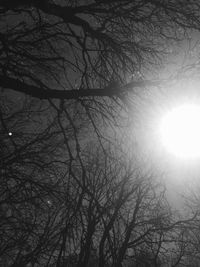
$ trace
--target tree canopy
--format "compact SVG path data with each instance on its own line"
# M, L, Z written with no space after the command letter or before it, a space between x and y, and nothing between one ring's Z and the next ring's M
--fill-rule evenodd
M134 98L138 93L142 98L143 88L162 87L163 83L170 82L170 78L164 80L160 72L172 59L176 58L176 53L190 38L194 32L198 33L200 28L200 5L198 0L135 0L0 0L0 201L0 265L11 267L35 267L39 266L60 267L80 267L161 266L171 261L171 266L190 266L191 259L198 260L199 254L198 241L199 217L198 198L188 200L188 214L182 215L169 206L165 187L154 170L148 170L136 161L131 153L127 153L124 144L129 145L128 138L129 125L126 120L126 107L134 108Z
M47 0L35 1L31 0L21 1L2 1L0 2L1 12L1 67L0 83L2 87L21 92L40 99L51 99L55 98L64 99L100 96L119 96L120 92L126 93L127 89L145 86L137 81L146 78L146 73L161 67L163 60L169 56L169 49L170 45L178 43L185 38L188 29L199 30L199 1L153 1L149 0L125 1L53 1Z

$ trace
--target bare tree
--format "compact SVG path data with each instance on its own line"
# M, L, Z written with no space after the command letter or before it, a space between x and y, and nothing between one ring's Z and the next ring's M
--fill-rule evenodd
M44 122L43 114L48 111L29 100L21 103L21 107L15 106L14 101L8 100L5 94L0 103L0 129L1 142L0 147L1 159L0 163L1 171L1 175L0 189L1 195L0 200L1 222L0 230L1 236L0 253L3 266L25 266L30 262L37 262L41 254L48 250L49 243L54 235L56 235L57 223L57 216L59 216L58 207L62 201L64 192L62 189L61 183L64 173L61 169L61 163L58 153L61 148L60 130L56 129L53 116L49 117L49 121L42 125L39 121L40 119ZM68 128L69 133L71 128Z
M149 0L125 1L118 0L112 1L54 1L49 0L35 1L31 0L23 1L2 0L0 4L1 10L1 62L0 87L12 89L42 99L79 99L84 97L105 96L112 98L114 96L121 97L126 93L136 87L150 86L158 83L147 81L137 81L144 76L148 69L154 69L161 64L168 52L170 45L185 39L187 29L199 30L199 1L153 1Z
M194 183L196 185L183 197L185 202L184 204L185 210L185 212L191 216L192 215L196 214L195 218L194 219L189 225L189 226L184 229L183 229L181 238L179 238L179 246L184 248L183 258L184 266L198 266L200 261L199 246L199 242L200 238L199 233L200 222L199 211L199 185ZM177 265L180 266L182 265Z
M126 265L129 260L142 265L141 256L145 254L145 261L158 267L162 260L170 254L168 244L176 246L175 266L179 263L185 254L184 240L187 226L191 220L182 220L173 215L165 198L164 189L155 182L152 173L141 174L120 151L119 139L114 142L115 127L108 147L106 131L111 122L118 123L121 106L135 89L160 85L160 81L154 80L152 72L164 62L165 57L169 55L168 47L186 38L189 29L199 30L199 1L171 1L131 0L94 1L8 0L0 0L0 85L1 89L0 110L0 148L1 156L0 207L1 217L0 228L1 242L0 246L1 264L5 266L78 266L113 266L120 267ZM94 143L98 138L98 146Z
M80 137L77 141L71 122L67 121L50 106L44 107L39 107L37 102L28 100L20 107L8 102L5 98L1 103L1 196L0 200L1 222L0 226L1 236L0 250L1 256L1 264L5 266L76 266L125 266L129 263L136 264L150 264L156 266L174 256L174 267L187 255L184 245L190 244L185 234L191 223L197 222L195 216L188 219L181 219L174 214L167 202L165 195L165 188L157 182L153 174L149 173L143 174L132 161L128 160L122 152L111 144L103 147L97 143L83 140L85 149L79 152ZM83 129L85 125L79 125L79 129ZM44 122L44 116L50 118ZM73 122L77 121L75 116ZM40 117L42 122L38 122Z

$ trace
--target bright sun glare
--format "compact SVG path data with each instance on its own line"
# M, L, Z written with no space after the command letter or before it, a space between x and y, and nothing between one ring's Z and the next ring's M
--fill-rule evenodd
M184 105L173 109L162 118L160 130L162 142L166 149L171 153L180 158L195 158L200 157L200 106L194 105Z

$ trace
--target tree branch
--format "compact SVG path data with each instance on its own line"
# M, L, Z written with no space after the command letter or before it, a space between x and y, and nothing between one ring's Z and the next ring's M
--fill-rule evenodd
M85 97L112 97L114 96L119 97L124 94L130 91L133 91L134 88L139 88L148 86L159 86L162 81L148 81L150 80L142 81L136 81L132 82L120 87L109 86L102 89L101 88L85 89L61 90L51 89L47 88L47 89L33 85L27 84L17 79L11 78L6 76L0 75L0 86L3 88L7 88L15 91L20 92L33 97L41 99L63 99L67 100L72 99L77 99Z

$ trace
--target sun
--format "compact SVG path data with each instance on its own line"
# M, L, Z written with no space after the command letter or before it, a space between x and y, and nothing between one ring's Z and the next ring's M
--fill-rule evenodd
M194 105L183 105L173 109L164 116L161 121L160 129L161 139L164 146L167 150L169 152L180 158L195 158L200 157L200 106Z

